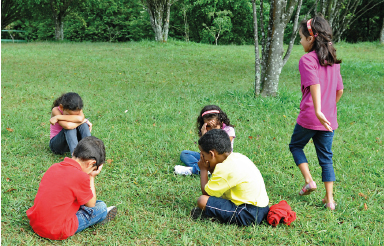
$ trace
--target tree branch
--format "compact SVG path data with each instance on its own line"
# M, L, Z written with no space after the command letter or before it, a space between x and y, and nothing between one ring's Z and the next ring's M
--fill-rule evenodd
M283 66L285 65L288 60L293 47L294 42L297 35L298 29L298 21L300 13L302 2L302 0L299 0L299 1L296 12L293 29L289 45L286 53L283 59Z

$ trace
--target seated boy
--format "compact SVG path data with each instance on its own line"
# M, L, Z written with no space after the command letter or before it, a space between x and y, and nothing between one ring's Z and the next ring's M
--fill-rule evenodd
M103 164L105 161L105 148L103 143L100 139L90 136L81 140L75 149L71 158L66 157L62 162L52 165L46 172L42 178L39 187L33 206L26 211L31 226L36 233L42 237L54 240L62 240L67 238L84 229L97 223L103 224L114 218L117 212L117 208L113 206L108 208L104 202L96 200L95 177L101 172Z
M200 160L198 164L200 168L200 178L202 194L199 198L197 202L198 207L192 209L191 213L192 219L197 219L200 215L203 217L213 217L220 220L221 222L246 226L253 224L260 224L266 217L269 210L269 199L265 187L264 181L259 170L250 159L239 153L231 153L231 142L227 133L222 130L214 129L202 136L198 142L201 156ZM213 174L208 182L208 170Z

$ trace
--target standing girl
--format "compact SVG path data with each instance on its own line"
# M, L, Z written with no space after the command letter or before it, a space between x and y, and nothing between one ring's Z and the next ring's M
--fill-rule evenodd
M206 105L201 111L197 119L197 130L199 137L203 136L206 132L212 129L221 129L225 131L230 138L232 147L233 150L233 140L235 137L235 132L234 128L230 123L230 121L226 114L218 106L214 105ZM181 151L180 159L186 166L177 165L174 169L176 174L185 175L198 174L200 171L198 164L197 164L200 159L200 153L188 150Z
M331 149L334 135L334 130L338 128L337 117L337 109L336 105L343 93L343 85L340 73L340 66L341 60L336 59L336 51L332 44L332 31L327 21L318 15L312 19L301 22L299 34L301 38L300 42L304 49L308 53L301 57L299 64L299 69L301 77L301 83L302 99L300 105L300 112L292 136L289 146L295 162L305 179L305 184L298 195L308 195L317 188L316 183L313 181L303 149L312 137L319 163L322 169L322 180L324 183L326 192L323 202L327 208L334 210L336 205L333 196L333 183L335 180L335 176L332 159L333 154Z
M53 102L50 124L50 141L49 146L52 152L56 154L62 154L69 151L72 154L79 141L86 137L91 136L92 124L85 118L82 110L83 106L83 102L81 98L77 93L71 92L62 95Z

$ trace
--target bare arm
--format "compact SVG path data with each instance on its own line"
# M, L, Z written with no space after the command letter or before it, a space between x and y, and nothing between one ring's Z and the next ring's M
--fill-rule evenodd
M337 91L336 92L336 102L337 104L343 94L343 90L339 90Z
M90 207L94 207L96 204L96 193L94 181L95 181L95 177L101 172L102 168L103 165L100 165L97 170L92 171L89 175L90 179L90 187L92 191L93 195L93 198L90 199L85 205L85 206Z
M205 186L208 182L208 168L205 161L203 156L201 155L200 154L200 159L198 163L198 165L200 169L200 178L201 190L203 195L208 195L208 194L205 190Z
M311 85L310 87L310 91L312 98L316 115L320 122L328 131L332 131L332 127L330 126L330 122L329 122L321 111L321 95L320 84L315 84L317 85Z
M62 115L60 111L57 107L56 107L52 109L52 112L50 122L53 126L54 125L57 123L65 129L74 129L80 125L86 122L86 120L85 118L82 110L80 110L80 114L76 115Z

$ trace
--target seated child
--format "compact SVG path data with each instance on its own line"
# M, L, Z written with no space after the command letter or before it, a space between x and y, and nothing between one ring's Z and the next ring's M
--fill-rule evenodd
M105 161L105 148L103 142L99 139L90 135L80 141L74 151L72 158L66 157L62 162L52 165L46 172L42 178L33 205L26 213L30 221L30 225L35 232L42 237L54 240L62 240L67 238L84 229L97 223L104 224L115 217L117 210L116 206L109 207L102 201L96 200L95 177L101 172L103 164Z
M201 155L199 163L200 171L200 180L202 193L197 202L198 207L192 209L191 214L192 218L197 219L201 214L201 217L213 217L219 219L221 222L246 226L253 224L260 224L266 217L269 210L269 199L265 187L264 181L260 172L253 162L245 156L239 153L235 153L231 152L231 142L228 135L225 131L218 129L212 129L202 136L198 142ZM213 174L208 182L208 170Z
M50 139L49 146L52 152L56 154L63 154L68 151L72 154L79 141L86 137L91 136L92 124L89 120L85 118L83 111L83 102L81 98L77 93L71 92L62 95L54 101L51 114L50 123Z
M197 119L197 130L199 137L203 136L206 132L212 129L221 129L225 131L228 135L230 137L232 150L233 148L233 142L235 137L235 133L234 126L230 124L230 120L224 111L223 112L219 106L215 105L206 105L201 111ZM187 166L177 165L174 168L175 173L180 175L184 175L199 174L200 170L198 164L199 159L200 161L200 153L198 152L187 150L183 150L180 156L180 160Z

